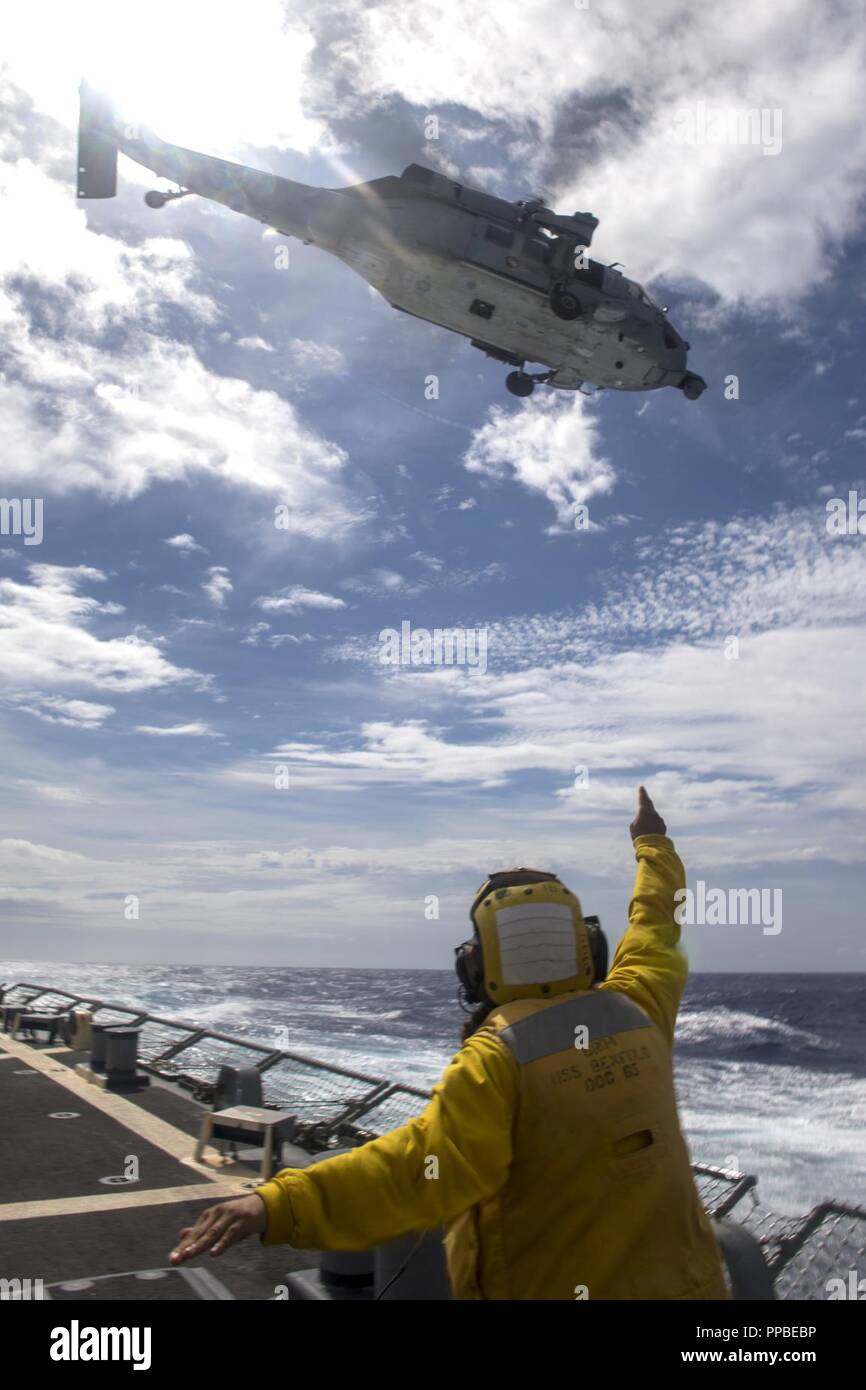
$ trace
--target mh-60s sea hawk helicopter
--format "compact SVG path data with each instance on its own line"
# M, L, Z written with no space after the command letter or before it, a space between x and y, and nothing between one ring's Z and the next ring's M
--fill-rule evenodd
M514 396L529 396L537 383L574 391L587 382L599 387L633 392L672 385L694 400L706 389L704 379L687 370L688 345L640 285L586 255L599 219L587 213L559 215L537 198L511 202L471 189L420 165L411 164L400 174L337 190L317 188L169 144L142 128L125 124L102 94L84 81L81 86L77 195L82 199L115 196L118 149L154 173L180 184L178 192L149 191L144 200L153 209L191 193L206 197L337 256L358 273L394 307L462 335L489 356L514 367L505 383ZM527 372L527 363L542 363L547 371Z

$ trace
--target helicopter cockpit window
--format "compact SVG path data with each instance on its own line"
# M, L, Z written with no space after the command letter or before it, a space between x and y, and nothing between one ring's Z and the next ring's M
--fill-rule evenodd
M486 226L485 234L485 238L496 244L509 249L513 246L514 234L513 230L491 223Z
M627 282L629 296L639 300L644 304L652 308L657 307L641 285L636 282Z

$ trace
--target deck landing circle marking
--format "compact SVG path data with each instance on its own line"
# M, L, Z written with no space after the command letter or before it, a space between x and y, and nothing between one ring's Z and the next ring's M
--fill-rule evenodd
M91 1280L81 1280L61 1284L60 1287L63 1292L74 1292L94 1287L94 1282Z
M79 1112L51 1112L48 1117L58 1119L63 1119L80 1118Z
M154 1280L166 1278L169 1273L174 1272L165 1270L150 1270L136 1273L135 1277L139 1280Z
M139 1182L141 1179L128 1177L124 1175L111 1175L98 1179L99 1183L105 1185L118 1185L116 1186L128 1185Z

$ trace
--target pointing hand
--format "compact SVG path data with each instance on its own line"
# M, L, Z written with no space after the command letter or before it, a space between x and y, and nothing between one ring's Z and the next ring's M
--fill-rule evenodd
M651 799L644 786L639 786L639 801L637 813L629 828L632 840L644 835L652 834L663 835L667 834L665 822L655 809Z

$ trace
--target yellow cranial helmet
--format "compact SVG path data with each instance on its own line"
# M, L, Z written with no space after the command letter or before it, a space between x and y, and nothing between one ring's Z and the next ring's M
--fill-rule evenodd
M484 992L496 1005L522 998L548 998L571 991L590 989L593 982L593 961L589 937L578 898L554 875L523 868L492 874L477 893L469 912L481 944Z

